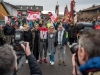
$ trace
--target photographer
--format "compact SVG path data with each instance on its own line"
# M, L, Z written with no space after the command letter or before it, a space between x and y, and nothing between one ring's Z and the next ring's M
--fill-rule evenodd
M86 32L82 35L81 36L79 40L79 47L77 52L76 50L76 52L72 57L73 71L73 75L81 75L81 74L78 74L77 71L78 70L77 67L78 69L77 64L79 66L79 70L82 74L82 75L100 75L100 31L98 30L90 30Z
M14 71L17 70L17 63L16 65L17 61L16 58L17 60L16 55L12 47L13 46L7 45L3 45L5 46L0 47L0 75L13 75ZM26 43L26 49L25 47L22 43L21 45L24 49L27 56L28 61L29 61L30 75L42 75L42 73L38 64L35 58L31 53L30 50L29 43Z

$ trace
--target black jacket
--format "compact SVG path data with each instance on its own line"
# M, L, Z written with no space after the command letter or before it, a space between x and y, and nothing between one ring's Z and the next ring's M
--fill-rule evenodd
M76 30L75 26L70 26L68 30L68 38L75 38Z
M29 42L30 46L32 45L32 37L33 39L31 30L27 31L24 31L24 40L25 42Z
M28 57L27 55L28 63L29 61L30 74L33 75L42 75L42 73L40 67L35 58L33 55L29 55Z
M4 35L13 35L13 30L15 29L11 26L7 25L4 27Z

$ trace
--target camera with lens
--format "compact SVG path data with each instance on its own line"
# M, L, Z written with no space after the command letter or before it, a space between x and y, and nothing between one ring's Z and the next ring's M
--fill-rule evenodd
M76 28L77 30L80 34L81 35L85 32L91 29L93 29L93 27L92 23L83 22L79 22L76 24ZM70 49L71 53L74 54L76 53L76 62L78 66L80 66L78 58L78 51L79 47L78 43L73 43Z
M79 47L78 43L73 43L70 49L71 53L73 54L77 53L76 54L75 58L76 56L76 62L78 66L80 66L78 58L78 51Z
M21 48L21 44L24 44L25 46L23 34L23 31L19 30L16 30L15 33L14 38L14 42L13 47L14 45L14 50L15 50L17 55L24 55L25 53L22 47Z

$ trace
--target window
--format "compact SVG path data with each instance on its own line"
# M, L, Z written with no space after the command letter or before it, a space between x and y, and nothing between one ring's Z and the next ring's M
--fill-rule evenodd
M28 7L25 8L28 9Z
M26 14L25 10L24 12L23 10L22 14Z
M32 10L32 7L31 8Z
M38 7L35 8L38 9Z
M22 10L22 7L21 8Z
M99 10L97 10L97 13L99 13Z

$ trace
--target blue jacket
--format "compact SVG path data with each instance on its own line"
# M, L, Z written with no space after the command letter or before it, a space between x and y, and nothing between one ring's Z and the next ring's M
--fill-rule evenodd
M70 24L63 24L64 29L67 31L68 31L69 25Z
M88 71L92 72L93 69L95 71L93 72L100 71L100 57L95 57L90 59L86 62L87 63L81 66L80 67L79 69L83 75L88 75L88 74L87 70ZM96 75L98 75L97 73ZM93 75L94 75L94 74L93 73Z
M33 27L33 22L31 21L29 22L30 28L31 30Z

